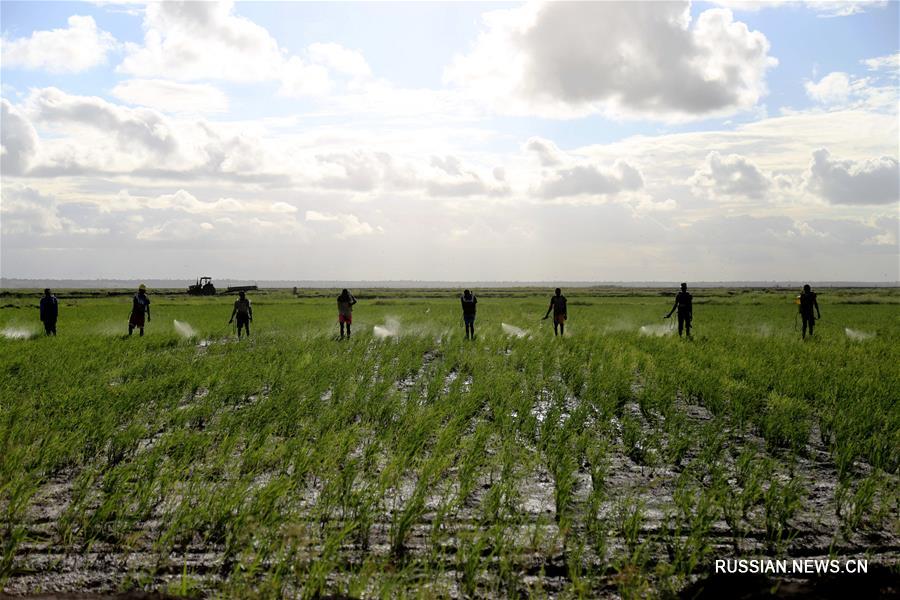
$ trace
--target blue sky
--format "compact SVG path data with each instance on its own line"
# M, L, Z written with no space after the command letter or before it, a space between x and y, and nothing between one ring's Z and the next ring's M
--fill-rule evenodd
M699 279L899 279L897 189L899 2L687 3L327 3L261 2L214 5L2 2L3 192L2 276L188 277L197 269L234 277L358 279L565 279L594 280ZM136 258L151 254L158 258L132 274ZM685 265L677 257L686 251L701 257ZM752 237L710 235L733 229Z

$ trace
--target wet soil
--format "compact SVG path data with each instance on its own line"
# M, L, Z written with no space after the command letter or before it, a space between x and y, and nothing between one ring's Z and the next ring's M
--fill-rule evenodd
M57 523L72 501L77 471L66 471L45 482L30 503L25 518L25 541L19 546L0 596L30 594L30 598L108 598L161 599L173 596L139 591L117 592L138 579L145 589L173 589L186 570L204 593L213 593L234 567L221 546L189 542L173 554L161 556L154 546L162 533L163 508L158 506L148 520L136 525L127 543L102 541L62 546ZM710 575L711 565L702 563L680 592L682 598L794 598L897 597L900 539L890 523L882 527L845 531L836 510L837 470L814 428L805 449L788 470L778 473L782 479L800 478L805 490L801 507L790 520L790 537L779 550L791 558L868 557L870 569L868 576L824 576L812 578L771 578L763 576ZM622 420L637 422L644 437L658 430L662 416L643 414L637 401L626 402L611 423L614 436L608 452L604 499L596 506L598 519L605 520L608 538L602 555L587 547L579 561L594 580L592 588L595 597L617 597L618 572L609 559L626 555L635 542L649 547L648 567L670 560L662 540L684 541L688 532L672 530L671 521L678 479L685 465L701 458L701 448L691 447L680 465L667 464L649 447L637 457L624 446ZM522 592L540 592L554 598L570 585L569 560L556 517L553 475L540 462L522 467L515 491L516 520L504 530L516 550L512 566ZM433 528L439 513L459 490L456 465L425 499L423 511L409 531L399 563L416 559L439 561L447 579L439 593L454 597L465 597L457 556L465 551L463 538L482 529L483 506L497 481L492 473L480 472L470 493L443 520L444 535L436 549ZM340 550L346 565L358 564L370 556L392 557L391 528L395 515L414 496L417 480L407 477L386 494L368 532L366 547L349 539ZM712 522L706 535L714 557L772 556L759 505L752 509L739 540L721 515ZM719 426L728 449L723 459L730 464L744 447L766 454L765 441L751 432L732 430L726 422L719 423L706 407L683 399L677 410L693 427ZM592 485L589 467L581 464L574 475L573 506L577 517L569 538L587 539L585 520ZM627 541L615 523L623 502L639 498L644 510L636 540ZM421 378L440 357L439 352L426 353L418 373L394 384L397 391L413 395ZM551 410L544 393L533 400L532 415L542 424ZM268 387L223 411L239 411L268 397ZM182 410L205 398L209 390L200 387L179 403ZM313 507L322 491L321 482L310 485L302 505ZM490 596L493 573L483 573L478 595ZM167 432L158 432L140 443L139 452L154 446ZM563 421L577 408L578 398L565 397ZM461 374L451 369L442 383L446 393ZM459 383L464 394L472 384L468 375ZM310 562L322 548L309 547ZM491 456L496 450L489 442L484 452ZM496 556L486 563L498 569ZM523 439L521 443L534 445L534 440ZM640 393L639 383L631 391ZM0 520L0 531L8 525Z

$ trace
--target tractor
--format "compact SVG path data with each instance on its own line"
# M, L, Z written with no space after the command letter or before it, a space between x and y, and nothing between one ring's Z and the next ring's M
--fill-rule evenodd
M199 278L196 284L190 285L188 289L188 294L193 295L211 296L216 294L216 289L212 282L212 277L204 276Z

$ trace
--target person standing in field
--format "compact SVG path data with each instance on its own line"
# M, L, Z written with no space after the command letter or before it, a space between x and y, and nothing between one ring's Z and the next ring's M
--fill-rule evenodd
M249 324L252 320L252 309L250 300L246 298L245 292L241 291L239 294L239 298L235 300L232 314L228 324L233 322L236 315L237 319L237 335L240 340L241 334L242 327L246 332L246 334L249 338L250 334Z
M46 335L56 335L56 326L58 315L58 302L57 297L53 296L50 289L45 289L39 305L40 311L40 319L44 326Z
M133 302L129 322L128 335L130 336L135 328L138 328L140 336L144 336L145 316L148 323L150 320L150 300L146 293L146 285L140 284L138 291L133 298Z
M477 297L468 289L466 289L461 297L461 302L463 314L463 319L466 332L466 339L474 339L474 325L476 314Z
M561 288L555 288L555 294L551 299L547 312L543 318L545 320L549 317L551 310L553 314L554 335L564 335L564 328L567 317L567 302L566 297L561 294Z
M674 305L665 318L670 318L673 312L677 310L678 332L680 338L684 329L686 331L687 338L691 338L692 310L692 295L688 292L686 283L681 283L681 290L676 296Z
M803 285L803 291L799 297L799 310L802 321L802 339L806 337L807 327L809 332L810 337L812 337L816 318L821 319L821 315L817 301L817 297L816 293L812 292L809 284ZM814 309L818 316L814 317Z
M347 289L343 289L341 293L337 298L338 314L338 319L340 326L340 339L344 339L344 330L346 324L346 335L349 340L351 334L352 314L352 306L358 302L355 298Z

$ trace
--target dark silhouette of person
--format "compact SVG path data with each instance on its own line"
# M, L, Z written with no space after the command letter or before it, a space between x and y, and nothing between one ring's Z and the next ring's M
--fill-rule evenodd
M555 288L555 294L551 299L547 312L543 318L545 320L549 317L551 310L553 313L554 335L564 335L564 328L567 317L567 302L566 297L561 294L561 288Z
M466 339L474 339L474 324L476 316L476 311L477 299L471 291L466 289L460 299L463 313L463 317L466 333Z
M133 302L129 322L128 335L132 335L133 329L138 328L140 336L144 336L145 316L148 323L150 320L150 300L146 293L146 286L142 284L138 287L138 291L133 298Z
M810 337L812 337L816 318L821 319L821 315L817 301L817 297L816 293L812 292L809 284L804 284L802 293L799 298L799 310L802 321L802 339L806 337L807 327L809 332ZM818 316L814 318L814 309Z
M250 337L250 332L249 325L252 320L252 307L249 299L246 298L245 292L241 291L239 294L239 298L235 300L229 324L233 322L236 315L237 319L237 335L240 340L242 327L245 331L247 336Z
M347 289L343 289L341 293L337 298L338 314L338 319L340 326L340 339L344 339L344 330L346 324L346 335L349 340L351 335L352 313L352 307L358 302L355 298Z
M673 312L677 309L678 329L678 333L681 338L683 330L686 330L687 337L691 337L692 309L692 295L688 292L686 283L681 283L681 291L677 294L672 308L664 318L670 318Z
M45 289L39 305L40 311L40 319L44 326L46 335L56 335L56 328L58 316L58 299L52 294L50 289Z

